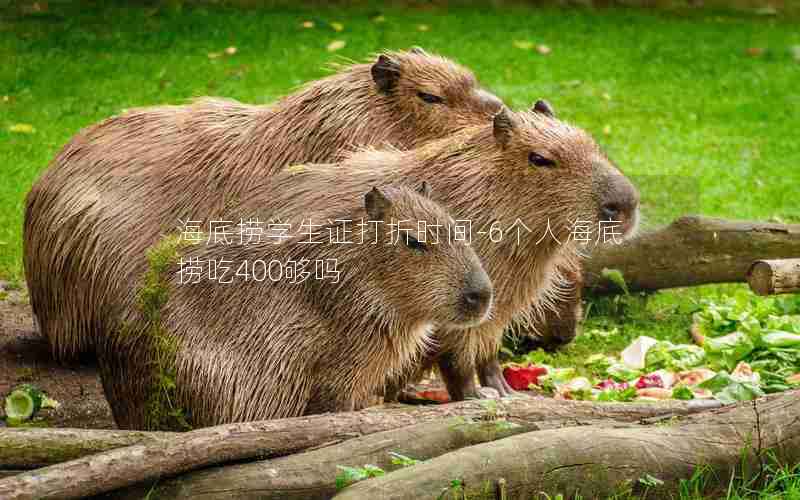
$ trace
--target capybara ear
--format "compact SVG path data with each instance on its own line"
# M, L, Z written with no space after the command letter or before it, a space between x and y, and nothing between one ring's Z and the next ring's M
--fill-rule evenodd
M384 218L391 206L391 202L387 199L383 193L375 187L365 195L365 205L366 211L371 220L384 220Z
M507 145L511 138L515 125L514 121L508 109L504 106L494 117L493 122L493 133L496 140L503 147Z
M415 46L411 47L410 52L414 54L424 56L428 56L428 53L422 48L418 46Z
M418 193L427 198L431 198L431 188L427 181L423 181L418 189Z
M371 69L371 73L374 81L377 85L380 92L388 95L394 88L400 76L400 68L398 63L387 56L382 54L374 64Z
M532 109L533 112L540 113L552 118L556 118L555 112L549 102L545 100L541 99L536 101Z

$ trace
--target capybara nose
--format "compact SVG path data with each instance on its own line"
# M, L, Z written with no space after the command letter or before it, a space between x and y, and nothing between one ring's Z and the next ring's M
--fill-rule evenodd
M607 187L599 208L600 216L601 221L618 223L622 225L624 235L628 235L634 228L638 219L639 197L638 191L628 179L620 174L615 174L609 178Z
M483 270L469 272L465 280L465 285L462 294L462 300L464 312L466 316L481 318L487 314L492 302L493 296L493 291L491 283L487 275Z
M607 203L601 207L601 213L604 221L617 221L621 211L619 207L616 203Z

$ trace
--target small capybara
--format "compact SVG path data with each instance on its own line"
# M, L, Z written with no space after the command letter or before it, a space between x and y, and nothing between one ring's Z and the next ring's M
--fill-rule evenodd
M447 59L415 49L407 52L385 52L370 64L356 64L309 85L269 106L246 105L230 100L202 99L188 105L134 109L81 131L63 148L27 196L24 230L24 265L33 311L56 359L67 361L92 350L95 341L116 317L120 286L138 278L145 250L181 221L193 218L206 221L225 206L236 202L249 185L296 162L333 162L357 146L410 148L478 123L488 123L503 103L480 87L471 72Z
M103 384L117 424L122 428L143 429L174 428L177 415L194 427L241 421L289 417L332 411L346 411L363 408L388 377L404 370L429 347L434 328L458 329L478 325L488 316L492 301L492 284L473 250L466 243L431 240L434 220L444 228L455 224L446 211L430 199L424 183L419 192L403 187L374 188L356 200L344 199L331 211L318 210L331 198L339 198L335 185L320 189L306 199L316 208L313 232L291 233L279 244L271 240L196 243L177 250L181 265L162 266L164 297L153 312L151 298L160 297L151 270L141 287L130 287L122 331L98 342L98 359ZM335 278L315 275L315 263L335 261ZM311 276L298 281L295 265L303 260ZM331 240L349 231L353 233L345 240ZM229 270L220 275L220 262ZM358 220L369 223L356 228Z
M310 207L305 199L321 186L336 185L344 199L377 182L419 183L429 176L436 179L435 199L452 211L455 220L467 221L472 230L472 242L494 285L495 303L491 319L467 333L452 335L445 327L435 331L436 345L429 358L436 361L453 400L479 395L473 381L476 368L482 384L496 389L504 395L510 392L500 372L497 354L504 329L535 314L539 314L561 294L563 272L556 272L554 268L573 269L575 255L582 244L586 227L593 238L623 238L633 231L638 221L638 193L588 134L555 118L549 106L539 102L530 112L514 113L504 108L489 125L469 129L410 151L365 150L336 165L297 165L252 187L254 193L270 192L268 203L255 207L244 195L236 212L256 211L266 217L293 221Z

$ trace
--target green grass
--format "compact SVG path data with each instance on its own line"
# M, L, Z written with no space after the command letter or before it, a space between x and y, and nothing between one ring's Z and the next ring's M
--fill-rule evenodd
M641 190L646 226L661 223L688 212L727 217L800 221L800 63L793 59L789 47L800 44L797 19L703 10L652 11L629 9L539 9L511 5L478 8L421 6L406 9L367 3L352 7L278 7L244 10L220 7L135 7L96 2L68 6L50 1L50 13L34 16L0 16L0 201L0 278L21 279L21 230L25 193L61 146L81 128L130 107L183 102L197 95L220 95L254 103L269 103L306 81L326 75L325 64L345 58L360 60L379 49L418 46L452 57L474 70L482 82L514 108L528 107L536 98L548 98L560 116L591 131ZM601 339L605 352L616 352L640 334L687 343L690 315L700 298L728 292L737 287L723 286L674 291L614 302L593 301L584 331L617 329L618 333ZM597 351L598 339L589 334L547 361L568 365ZM514 47L515 40L546 44L553 52L547 56ZM26 123L36 128L33 134L9 132L9 126ZM345 40L345 48L331 54L325 48L333 40ZM754 58L745 52L748 47L766 47L765 54ZM237 47L236 55L209 58L230 46ZM314 21L314 29L301 28L302 21ZM344 30L334 31L332 22L342 23Z
M50 13L34 16L0 16L0 213L0 276L21 277L21 228L25 193L59 148L81 128L130 107L181 102L198 95L220 95L257 103L268 103L306 81L323 76L325 63L343 58L361 59L380 48L402 48L417 44L452 57L474 69L481 81L515 108L526 107L540 96L549 99L561 116L594 132L613 158L641 187L646 221L656 223L690 211L727 217L796 219L800 211L800 141L796 141L800 112L800 64L793 60L788 47L800 44L795 19L697 10L669 12L639 10L537 9L511 6L474 9L459 7L382 8L377 6L255 9L245 10L218 7L172 8L77 5L70 7L50 1ZM548 57L514 47L514 39L546 44L553 49ZM7 127L18 123L33 125L35 134L11 133ZM235 55L210 59L207 54L222 51L230 45L239 49ZM325 49L331 40L344 40L348 44L334 55ZM752 57L745 54L747 47L766 47L764 56ZM308 19L316 24L311 30L299 26ZM337 33L329 23L342 23L344 30Z

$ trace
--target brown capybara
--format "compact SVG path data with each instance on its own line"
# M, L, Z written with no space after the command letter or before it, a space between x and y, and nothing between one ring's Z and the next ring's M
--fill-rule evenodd
M619 239L633 231L638 219L638 193L588 134L555 118L548 108L539 103L532 111L517 114L504 109L489 125L476 127L410 151L363 150L337 165L298 165L253 186L253 193L271 193L260 207L252 205L246 195L232 213L253 211L266 217L292 221L309 210L305 199L321 186L336 185L344 200L375 182L419 183L428 176L436 179L435 199L451 210L455 219L471 222L472 242L493 283L496 300L491 319L467 333L452 334L445 328L435 331L436 348L430 355L436 361L453 400L478 395L473 379L476 367L482 384L509 393L498 366L497 353L504 329L542 309L559 296L561 281L554 276L554 267L565 264L567 269L581 243L572 230L589 226L592 235L617 233ZM618 220L619 224L600 222L609 219Z
M382 187L356 197L345 195L331 211L320 210L331 198L339 200L336 185L323 186L305 199L316 209L307 231L292 229L281 244L265 237L195 243L176 250L177 265L151 259L152 266L162 265L160 278L149 271L143 287L130 286L121 331L98 341L98 359L103 384L117 424L122 428L143 429L175 428L182 418L194 427L241 421L289 417L363 408L388 377L404 371L429 347L433 329L446 327L455 331L480 324L488 316L492 301L492 285L471 246L442 238L434 245L430 223L435 220L444 228L454 223L446 211L430 199L424 183L420 193L404 187ZM159 280L167 297L151 308ZM310 274L301 280L296 272L299 261ZM335 263L324 267L328 277L317 275L318 263ZM351 235L334 241L335 235Z
M312 83L269 106L251 106L228 100L202 99L188 105L134 109L81 131L63 148L27 196L24 230L24 263L33 311L56 359L65 360L93 351L94 340L115 317L115 302L120 285L136 279L135 260L143 261L144 251L164 233L190 218L205 221L227 204L234 203L252 183L295 162L331 162L357 146L413 147L478 123L487 123L502 104L495 96L481 89L472 73L449 60L418 50L382 53L373 63L352 65L331 76Z

